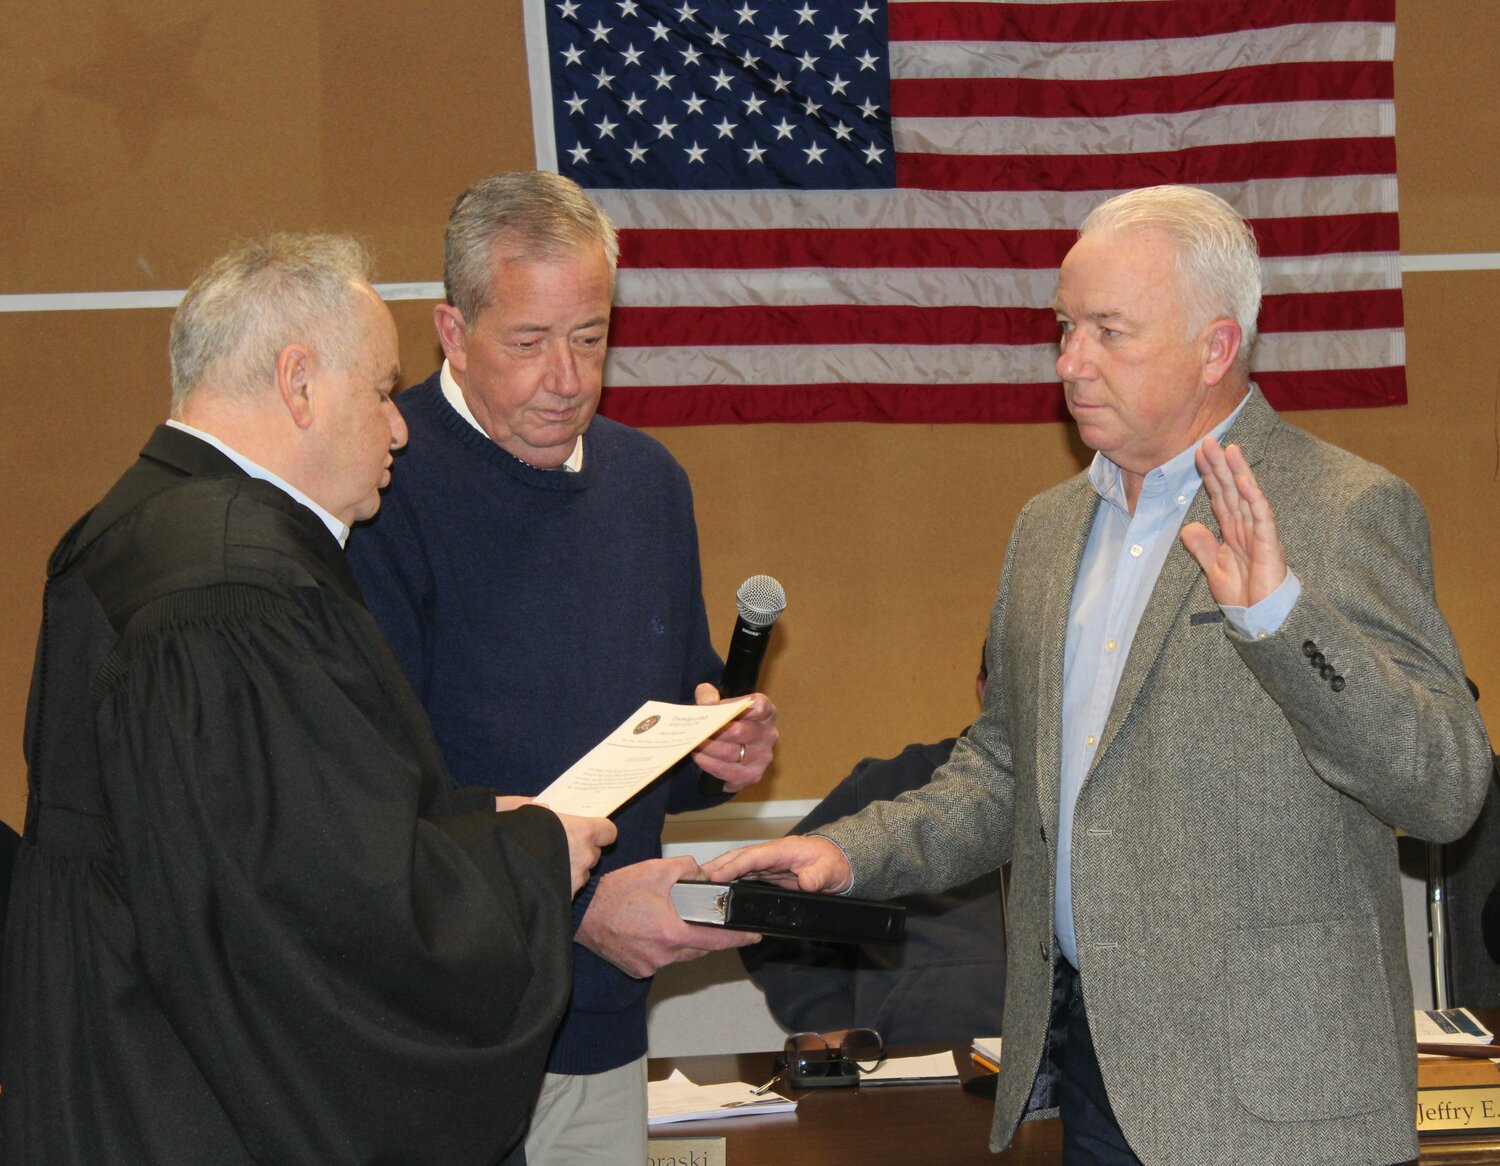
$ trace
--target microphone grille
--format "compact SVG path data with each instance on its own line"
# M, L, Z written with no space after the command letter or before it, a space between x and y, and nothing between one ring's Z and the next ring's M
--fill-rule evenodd
M786 595L783 587L777 580L767 575L755 575L745 580L738 589L736 596L737 608L742 619L747 623L757 627L767 627L774 623L786 608Z

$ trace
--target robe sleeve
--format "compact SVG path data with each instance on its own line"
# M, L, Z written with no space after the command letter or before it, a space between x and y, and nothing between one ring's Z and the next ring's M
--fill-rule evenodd
M566 842L559 822L545 810L454 813L445 773L418 706L364 611L312 587L285 595L252 587L223 586L161 600L136 615L99 687L98 710L104 785L144 980L252 1155L258 1161L489 1163L520 1138L569 988L569 886Z

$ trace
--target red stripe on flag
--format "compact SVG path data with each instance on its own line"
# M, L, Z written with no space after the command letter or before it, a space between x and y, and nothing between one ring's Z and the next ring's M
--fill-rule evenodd
M1392 22L1395 17L1395 0L1260 0L1250 5L1238 0L1147 0L1125 3L892 3L888 9L888 33L893 41L987 41L1008 40L1051 43L1150 40L1209 36L1292 25L1343 22Z
M612 315L610 345L618 348L783 345L889 344L893 345L1050 344L1058 337L1055 315L1051 308L912 307L903 306L819 305L652 308L618 307ZM1274 295L1264 298L1259 329L1263 333L1396 329L1403 326L1402 296L1399 288L1358 291Z
M1057 266L1077 236L1073 230L995 231L928 229L811 230L793 229L699 230L627 230L620 231L620 267L643 269L709 268L714 269L771 269L811 267L856 268L918 267L941 268L998 267L1041 269Z
M901 423L993 423L1063 421L1068 419L1059 384L929 385L840 383L823 385L685 386L605 388L600 411L619 421L638 427L777 422L871 421Z
M1367 252L1399 252L1399 217L1394 213L1364 214L1250 220L1263 256L1282 257Z
M1308 293L1265 296L1258 325L1262 333L1348 331L1366 329L1399 329L1404 323L1402 294L1399 288L1358 291Z
M1255 373L1254 378L1272 406L1280 410L1380 407L1407 403L1406 376L1403 366L1373 369L1345 369Z
M1057 340L1057 320L1052 309L992 309L972 307L925 307L840 305L813 306L640 308L616 307L611 320L610 342L613 347L694 347L703 346L888 344L892 345L1047 344Z
M1061 80L1030 78L892 78L890 99L892 116L908 118L974 116L1031 117L1110 117L1137 114L1186 112L1214 107L1299 101L1388 100L1394 96L1393 66L1389 61L1279 62L1218 72L1115 80Z
M1058 266L1077 237L1074 230L1008 230L986 231L911 228L838 230L776 228L738 230L621 230L620 267L638 269L774 269L787 267L882 268L971 268L980 267L1042 269ZM1399 220L1394 213L1253 220L1253 225L1263 254L1269 257L1399 250Z
M1265 332L1355 332L1360 329L1398 329L1404 322L1400 288L1378 288L1370 291L1317 291L1286 296L1266 296L1260 307L1260 331Z
M828 385L680 386L605 388L600 412L624 423L639 427L750 423L865 421L907 423L1015 423L1060 422L1068 419L1059 384L941 385L837 384ZM1274 407L1283 410L1318 408L1363 408L1405 404L1407 400L1405 369L1397 368L1259 373L1254 378Z
M1113 190L1173 183L1228 183L1264 179L1389 174L1395 173L1394 141L1386 138L1357 138L1217 145L1135 155L967 156L906 153L897 156L897 185L904 188L983 191L1026 190Z

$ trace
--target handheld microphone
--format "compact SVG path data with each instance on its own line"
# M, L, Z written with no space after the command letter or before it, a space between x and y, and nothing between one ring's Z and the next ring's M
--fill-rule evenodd
M782 585L771 576L757 575L745 580L737 591L736 602L739 614L734 627L719 688L721 697L726 698L748 695L756 691L758 676L769 642L772 626L786 608L786 596ZM700 792L707 796L722 795L725 787L722 781L705 774L700 781Z

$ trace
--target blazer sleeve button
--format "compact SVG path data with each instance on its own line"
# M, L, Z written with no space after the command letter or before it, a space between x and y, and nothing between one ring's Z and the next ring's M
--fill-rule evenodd
M1330 688L1335 692L1341 692L1345 687L1345 679L1339 675L1334 675L1329 682Z
M1325 680L1331 680L1336 674L1336 669L1331 665L1326 663L1319 668L1320 677Z
M1317 650L1315 643L1311 639L1303 642L1302 647L1302 651L1305 656L1310 658Z
M1311 666L1315 669L1320 669L1325 666L1326 660L1325 656L1319 652L1314 652L1309 658Z

